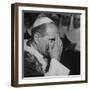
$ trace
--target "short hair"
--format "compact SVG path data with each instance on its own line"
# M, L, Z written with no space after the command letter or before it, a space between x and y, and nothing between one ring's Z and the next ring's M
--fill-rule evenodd
M46 30L47 24L56 24L53 22L49 23L45 23L33 28L32 27L31 34L31 41L35 40L34 39L34 35L37 33L39 33L41 37L44 37L46 34Z

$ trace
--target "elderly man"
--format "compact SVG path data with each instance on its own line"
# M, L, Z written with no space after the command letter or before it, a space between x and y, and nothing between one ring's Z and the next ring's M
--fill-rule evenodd
M32 27L31 34L32 35L30 40L28 41L24 41L24 52L25 50L24 55L24 77L30 77L47 76L51 76L64 75L68 75L70 71L69 69L60 63L60 59L62 51L62 43L60 39L58 34L58 30L54 22L49 18L45 16L41 16L37 18Z

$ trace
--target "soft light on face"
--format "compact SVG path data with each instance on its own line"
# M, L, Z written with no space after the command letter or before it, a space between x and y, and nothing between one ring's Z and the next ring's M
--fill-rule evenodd
M45 36L40 38L39 41L40 52L44 55L47 56L49 55L49 42L52 48L53 48L55 44L55 39L57 35L57 27L53 24L47 24L46 27L46 35Z

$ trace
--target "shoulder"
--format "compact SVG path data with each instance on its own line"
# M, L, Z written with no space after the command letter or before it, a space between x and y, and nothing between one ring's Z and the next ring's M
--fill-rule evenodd
M39 62L35 56L30 53L26 51L24 51L24 73L25 71L24 75L26 76L32 76L32 77L36 76L40 76L44 75L43 71L42 70L42 66ZM26 75L26 74L27 74L28 75Z

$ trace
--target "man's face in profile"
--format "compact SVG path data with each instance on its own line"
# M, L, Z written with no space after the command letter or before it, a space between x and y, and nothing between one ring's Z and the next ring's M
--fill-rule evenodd
M39 39L39 43L40 51L43 55L48 57L49 55L49 49L50 45L49 47L50 44L52 48L54 48L56 36L57 36L57 27L53 24L47 24L46 27L46 32L44 37L42 37Z

